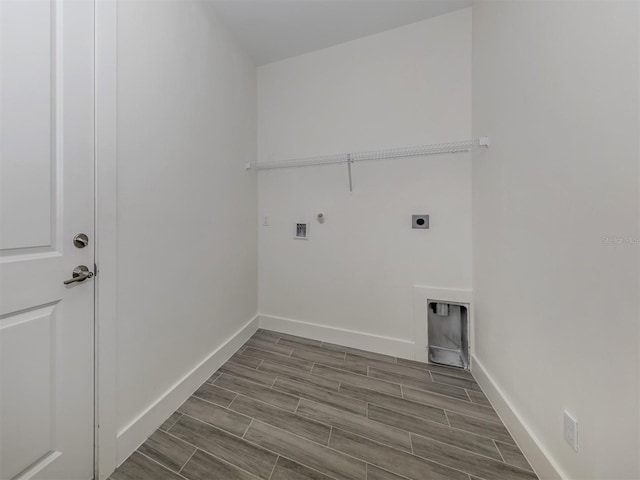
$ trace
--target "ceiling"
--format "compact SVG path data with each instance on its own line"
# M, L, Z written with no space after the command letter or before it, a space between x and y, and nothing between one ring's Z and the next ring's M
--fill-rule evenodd
M257 65L262 65L384 31L457 10L471 5L472 0L213 0L215 7L236 38L253 57Z

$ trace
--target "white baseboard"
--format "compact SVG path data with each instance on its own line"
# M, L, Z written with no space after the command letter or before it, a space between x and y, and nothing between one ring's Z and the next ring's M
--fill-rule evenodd
M516 409L504 391L500 387L474 354L472 361L472 373L510 433L541 480L566 480L570 477L561 469Z
M259 314L259 320L260 328L266 329L346 346L413 360L414 342L400 339L375 335L333 327L284 318Z
M141 445L185 400L239 349L258 328L258 315L248 322L225 342L217 348L204 360L178 381L154 402L142 413L125 427L118 432L117 439L117 465L119 465Z

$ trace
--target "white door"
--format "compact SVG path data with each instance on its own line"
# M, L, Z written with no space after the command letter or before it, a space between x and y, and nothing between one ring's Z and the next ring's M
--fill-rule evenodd
M0 479L29 478L70 480L75 479L89 480L93 474L94 419L94 278L63 286L76 266L83 265L94 271L94 6L93 0L0 0ZM74 246L73 237L81 232L90 239L84 249Z

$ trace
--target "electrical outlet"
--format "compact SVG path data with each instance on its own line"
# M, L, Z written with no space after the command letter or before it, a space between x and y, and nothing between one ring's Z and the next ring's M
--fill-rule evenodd
M564 413L564 439L577 453L578 449L578 424L576 419L574 418L565 410Z

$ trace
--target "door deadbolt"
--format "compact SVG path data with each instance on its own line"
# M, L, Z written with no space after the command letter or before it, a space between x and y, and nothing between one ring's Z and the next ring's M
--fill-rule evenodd
M78 233L80 234L75 235L73 239L74 246L78 248L84 248L89 245L89 240L87 235L83 233Z

